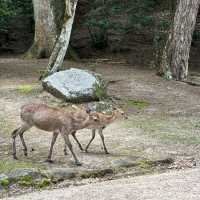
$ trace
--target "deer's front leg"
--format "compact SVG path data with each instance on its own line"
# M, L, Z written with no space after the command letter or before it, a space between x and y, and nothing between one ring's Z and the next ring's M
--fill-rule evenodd
M109 153L106 147L104 139L103 130L101 127L98 131L98 132L100 136L102 141L105 154L109 154Z
M92 129L92 137L88 144L87 145L85 149L85 152L88 152L88 149L92 141L94 140L95 136L95 129Z

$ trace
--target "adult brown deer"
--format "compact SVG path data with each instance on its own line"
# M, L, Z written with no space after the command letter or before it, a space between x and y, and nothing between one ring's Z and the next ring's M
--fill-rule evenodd
M37 104L33 103L25 105L21 108L21 117L22 125L16 129L12 132L12 136L13 142L12 141L13 157L15 159L17 159L16 152L16 136L19 135L23 146L24 155L27 156L27 147L23 137L24 132L28 130L34 126L44 131L53 132L53 136L49 153L47 161L51 161L52 153L55 142L59 133L61 134L65 142L65 146L67 146L71 152L77 165L81 165L74 152L71 143L69 139L69 135L72 134L78 130L82 129L95 124L98 120L98 116L91 114L85 110L81 110L72 112L68 112L63 109L50 107L44 104Z

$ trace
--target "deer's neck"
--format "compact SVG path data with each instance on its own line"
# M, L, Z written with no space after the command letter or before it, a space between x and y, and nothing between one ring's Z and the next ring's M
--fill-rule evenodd
M116 113L112 113L110 116L106 116L105 118L105 122L109 123L107 124L111 123L117 119L116 115L114 114Z
M79 125L82 127L80 128L85 128L90 125L90 118L89 117L90 116L86 117L86 119L82 121Z

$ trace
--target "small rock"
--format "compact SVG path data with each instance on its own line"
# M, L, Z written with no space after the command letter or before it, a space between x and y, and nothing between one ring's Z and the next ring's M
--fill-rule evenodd
M62 181L62 180L74 178L76 175L76 171L74 169L68 168L54 168L52 169L51 169L43 171L43 175L47 177L48 178L52 179L54 181Z
M113 105L107 102L103 101L98 101L100 102L92 102L87 104L87 107L93 112L102 112L108 114L112 114L113 110Z
M15 180L15 181L19 180L23 177L27 176L31 176L34 179L36 179L40 177L41 175L36 169L32 168L27 168L23 169L17 169L8 173L7 172L7 176L9 180Z
M137 166L137 162L133 161L134 160L124 159L119 159L111 161L111 165L115 168L126 167L130 167Z

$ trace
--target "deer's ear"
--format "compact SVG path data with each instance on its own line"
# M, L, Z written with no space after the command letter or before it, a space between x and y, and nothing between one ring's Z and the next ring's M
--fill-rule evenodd
M93 117L94 121L98 121L99 119L97 117Z
M94 121L99 121L99 116L97 115L91 115Z

